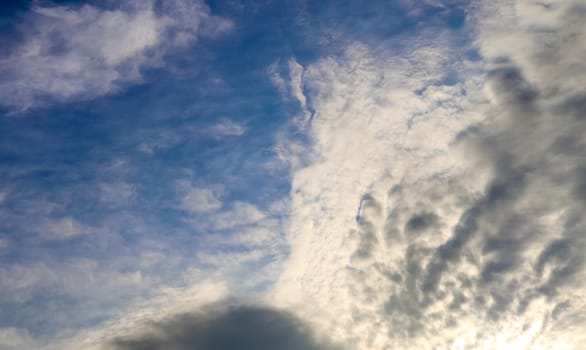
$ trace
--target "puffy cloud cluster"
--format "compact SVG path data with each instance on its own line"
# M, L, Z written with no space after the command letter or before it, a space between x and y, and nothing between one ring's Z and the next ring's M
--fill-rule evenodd
M129 1L114 7L99 7L91 5L69 6L44 5L34 6L19 23L12 34L20 39L8 47L7 53L0 57L0 103L14 112L55 102L100 96L115 91L125 84L140 81L142 68L160 65L165 54L192 43L201 35L213 36L227 31L231 26L230 22L212 15L208 7L202 1L190 1L174 0L164 2L160 7L153 1Z
M584 274L584 188L586 113L583 80L586 71L585 28L580 22L586 8L577 1L548 3L521 1L475 8L468 23L478 29L475 41L485 62L469 61L449 50L445 38L420 36L410 51L396 43L397 52L373 50L359 45L350 46L343 56L324 59L304 69L304 87L316 113L311 126L313 164L294 170L290 230L291 258L274 293L278 303L312 303L311 310L304 311L334 337L344 339L358 349L414 348L418 349L577 348L586 341L579 330L585 328ZM444 75L457 70L459 83L449 84Z

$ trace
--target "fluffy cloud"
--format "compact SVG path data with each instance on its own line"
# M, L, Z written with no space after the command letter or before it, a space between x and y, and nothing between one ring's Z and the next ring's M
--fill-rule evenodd
M8 54L0 59L0 99L3 105L15 111L24 110L54 102L99 96L115 91L125 84L141 81L141 69L160 65L162 57L171 50L193 43L199 35L213 36L230 29L230 23L210 14L209 8L200 1L189 1L175 0L165 2L158 11L153 1L132 1L115 8L102 8L90 5L74 6L34 6L15 30L22 39L19 44L11 47Z
M294 169L292 192L292 216L288 232L293 252L274 294L276 302L301 306L311 300L312 309L302 311L331 334L354 345L356 349L415 348L419 349L576 348L585 341L579 329L584 327L584 237L584 172L585 92L581 78L585 71L584 28L579 21L585 9L576 2L543 4L521 1L476 8L469 22L478 28L476 42L486 62L484 67L455 55L445 38L421 35L410 43L396 42L397 52L382 52L360 45L351 45L342 56L327 58L305 68L303 85L316 113L311 126L311 165ZM458 84L446 83L445 76L451 69L461 75Z

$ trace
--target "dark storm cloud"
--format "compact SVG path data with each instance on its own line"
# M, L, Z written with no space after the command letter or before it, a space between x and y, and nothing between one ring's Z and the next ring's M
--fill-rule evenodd
M204 307L197 311L173 316L169 319L161 322L153 323L143 333L113 340L106 349L112 350L271 350L275 349L288 350L332 350L337 348L329 344L319 341L309 327L293 315L284 311L262 306L228 306L213 305Z

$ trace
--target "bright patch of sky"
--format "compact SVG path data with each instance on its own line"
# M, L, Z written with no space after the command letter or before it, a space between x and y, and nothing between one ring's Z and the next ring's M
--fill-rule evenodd
M193 0L78 0L22 1L0 3L0 350L33 349L291 349L579 349L584 342L586 230L584 168L586 31L581 21L586 12L584 0L556 1L516 0L490 1L430 0L423 1Z

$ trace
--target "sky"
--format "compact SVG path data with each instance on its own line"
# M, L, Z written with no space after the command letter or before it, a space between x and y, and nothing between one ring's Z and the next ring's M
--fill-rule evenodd
M25 0L0 2L0 350L228 350L547 349L580 350L586 343L586 46L585 0L322 0Z

